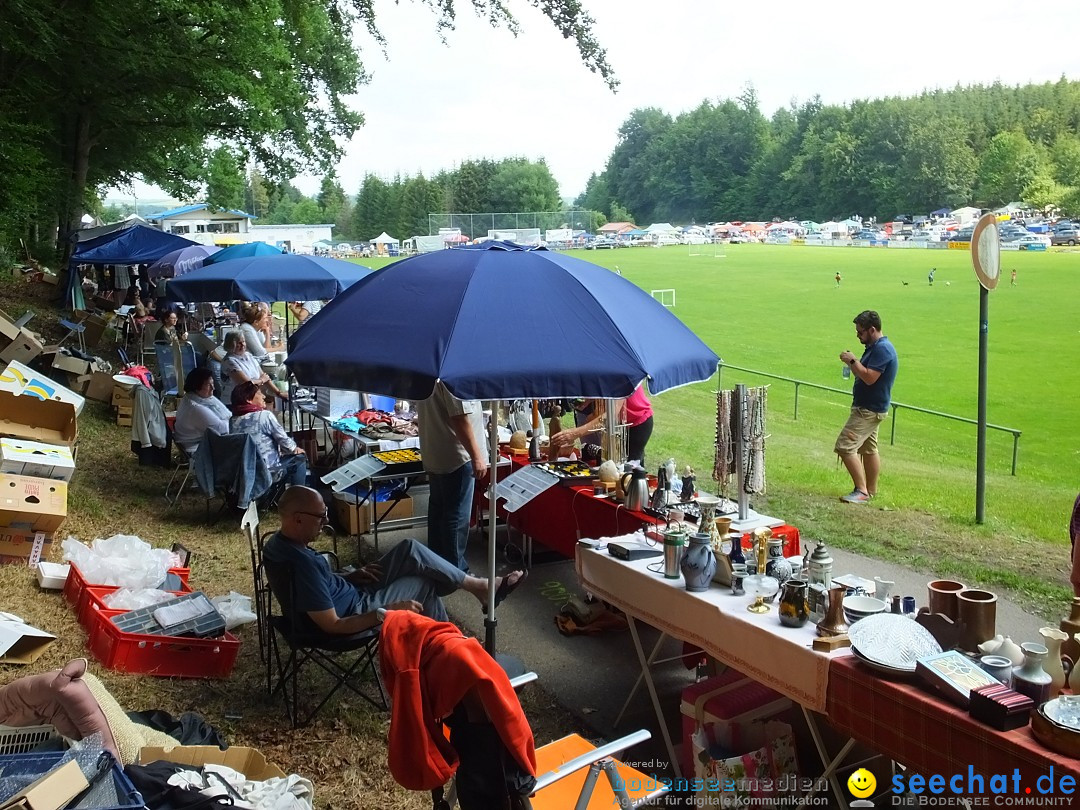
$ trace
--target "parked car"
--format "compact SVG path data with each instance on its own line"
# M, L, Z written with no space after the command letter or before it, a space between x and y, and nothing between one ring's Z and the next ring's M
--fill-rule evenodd
M1050 240L1046 237L1039 235L1029 233L1010 240L1004 243L1016 247L1020 250L1027 250L1037 245L1044 249L1050 244Z
M1052 232L1049 237L1051 245L1063 245L1074 246L1080 243L1080 230L1063 228Z
M878 241L887 239L887 235L882 231L877 231L865 229L856 233L853 237L853 239L860 240L878 240Z
M749 243L756 241L750 235L742 233L737 233L730 236L729 243L733 244L742 243Z
M595 249L613 249L618 246L616 241L613 237L601 236L591 241L586 247L586 249L594 250Z

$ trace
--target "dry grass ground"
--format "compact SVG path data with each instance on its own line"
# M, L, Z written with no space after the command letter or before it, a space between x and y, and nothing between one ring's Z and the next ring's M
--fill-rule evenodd
M395 785L386 767L387 717L359 699L345 696L326 707L313 724L295 732L288 725L281 700L268 701L254 624L237 631L243 642L236 668L228 680L179 680L113 673L95 665L93 669L127 710L161 709L176 715L186 711L196 711L224 733L231 744L254 746L288 772L300 773L315 782L317 807L398 809L430 807L430 796L408 792ZM237 519L227 516L211 526L205 525L202 496L185 496L175 510L167 511L162 495L170 473L156 468L139 467L129 448L130 429L116 426L106 405L89 401L79 421L80 434L77 471L70 487L67 519L48 557L60 561L59 539L71 535L86 541L119 533L136 535L161 548L179 541L194 553L192 584L210 595L252 591L249 551ZM85 634L60 592L41 591L27 568L0 565L0 607L59 637L38 662L26 667L0 666L0 684L25 675L58 668L72 658L88 656ZM56 289L39 284L17 284L0 281L0 309L16 316L29 308L38 313L31 326L55 340L57 315L47 297ZM526 688L524 702L539 744L578 728L577 721L539 686ZM276 528L275 516L263 516L263 530ZM356 544L342 542L343 564Z

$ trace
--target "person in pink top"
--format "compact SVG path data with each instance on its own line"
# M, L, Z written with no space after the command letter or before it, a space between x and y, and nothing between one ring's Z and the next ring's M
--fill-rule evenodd
M650 402L645 393L643 384L639 384L633 393L625 400L626 420L629 426L627 432L627 459L639 461L644 467L645 461L645 450L653 429L653 410Z

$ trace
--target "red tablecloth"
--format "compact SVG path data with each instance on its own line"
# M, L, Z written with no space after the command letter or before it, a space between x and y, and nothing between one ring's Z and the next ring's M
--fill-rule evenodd
M640 529L647 529L663 522L643 513L629 510L612 499L593 497L591 486L583 487L555 485L515 512L507 514L510 525L547 547L569 558L574 558L577 540L581 538L595 538L628 534Z
M639 529L651 528L663 522L643 513L626 509L621 503L609 498L595 498L592 493L592 486L573 486L555 485L516 511L507 515L508 524L549 548L573 560L578 539L614 536L631 533ZM529 461L516 458L512 460L513 471L527 465Z
M1049 750L1033 738L1029 726L1002 733L971 717L967 712L934 695L916 683L901 683L880 678L852 657L832 659L830 666L827 695L827 717L832 726L889 757L924 775L942 774L946 781L944 796L954 796L947 785L951 776L961 773L966 790L969 768L984 777L984 794L992 806L996 799L990 792L990 777L996 774L1008 775L1006 796L1041 797L1036 780L1053 772L1054 793L1045 795L1069 795L1055 790L1062 775L1074 776L1077 792L1072 797L1080 796L1080 762ZM1018 769L1020 791L1015 790L1013 775ZM881 789L885 774L876 774ZM1044 777L1042 786L1051 783Z

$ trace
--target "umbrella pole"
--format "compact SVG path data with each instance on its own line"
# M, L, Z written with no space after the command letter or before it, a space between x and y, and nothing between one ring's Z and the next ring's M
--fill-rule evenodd
M489 572L488 605L487 615L485 619L485 648L490 655L495 656L495 637L497 622L495 611L496 553L496 533L497 529L495 488L497 464L499 459L498 444L498 402L493 400L489 403L491 411L491 417L489 421L489 439L490 461L488 481L488 568Z

